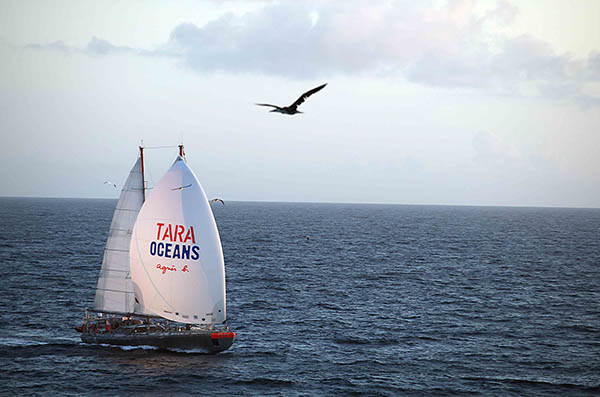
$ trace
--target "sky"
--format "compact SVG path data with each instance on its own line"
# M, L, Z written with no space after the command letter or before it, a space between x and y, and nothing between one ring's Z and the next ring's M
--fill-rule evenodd
M188 161L209 196L226 200L575 207L600 207L600 26L600 2L595 0L497 1L480 0L388 1L366 0L328 1L90 1L0 1L0 196L116 198L138 154L138 146L172 146L184 142ZM146 150L149 185L155 184L177 155L177 148ZM255 102L289 105L302 93L325 82L329 84L299 107L305 113L293 116L272 113ZM103 181L115 182L119 188L112 188Z

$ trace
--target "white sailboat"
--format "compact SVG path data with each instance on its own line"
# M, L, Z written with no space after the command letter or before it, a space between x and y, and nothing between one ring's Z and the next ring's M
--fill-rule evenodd
M84 342L123 345L148 345L163 348L181 348L202 349L210 353L222 351L232 346L235 336L226 324L225 268L219 233L207 198L195 175L185 161L181 144L180 153L171 167L159 181L147 199L144 177L143 148L124 185L112 220L96 291L94 308L87 311L83 325L77 328Z

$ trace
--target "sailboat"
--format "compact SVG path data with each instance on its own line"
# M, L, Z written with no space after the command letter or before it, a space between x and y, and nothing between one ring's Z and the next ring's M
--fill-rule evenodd
M193 349L215 354L229 348L235 339L235 334L226 323L226 302L224 261L219 234L209 202L196 176L186 163L183 146L179 144L179 156L146 198L146 184L144 174L144 148L140 146L140 155L130 172L121 192L112 220L97 285L93 309L86 309L83 324L77 328L84 343L130 346L150 346L161 348Z

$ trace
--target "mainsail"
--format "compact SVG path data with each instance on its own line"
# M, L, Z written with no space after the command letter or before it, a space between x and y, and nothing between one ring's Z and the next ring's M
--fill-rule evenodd
M101 269L97 285L94 305L94 309L100 312L132 313L134 304L134 296L130 274L130 264L129 253L131 236L136 219L144 201L144 190L142 172L142 159L138 158L130 172L121 192L112 220L106 245Z
M156 185L139 212L132 235L130 253L131 277L134 285L135 297L140 310L171 320L185 323L206 324L223 323L226 318L225 285L225 272L221 242L211 208L204 192L195 175L180 155L172 166Z

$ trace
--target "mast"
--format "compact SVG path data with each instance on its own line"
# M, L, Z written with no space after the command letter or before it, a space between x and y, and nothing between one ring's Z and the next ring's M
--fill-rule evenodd
M145 190L146 190L145 178L144 167L144 154L143 150L144 150L143 146L139 146L140 151L141 165L142 188L143 202L145 202L146 196ZM180 147L180 152L182 149L182 144Z

